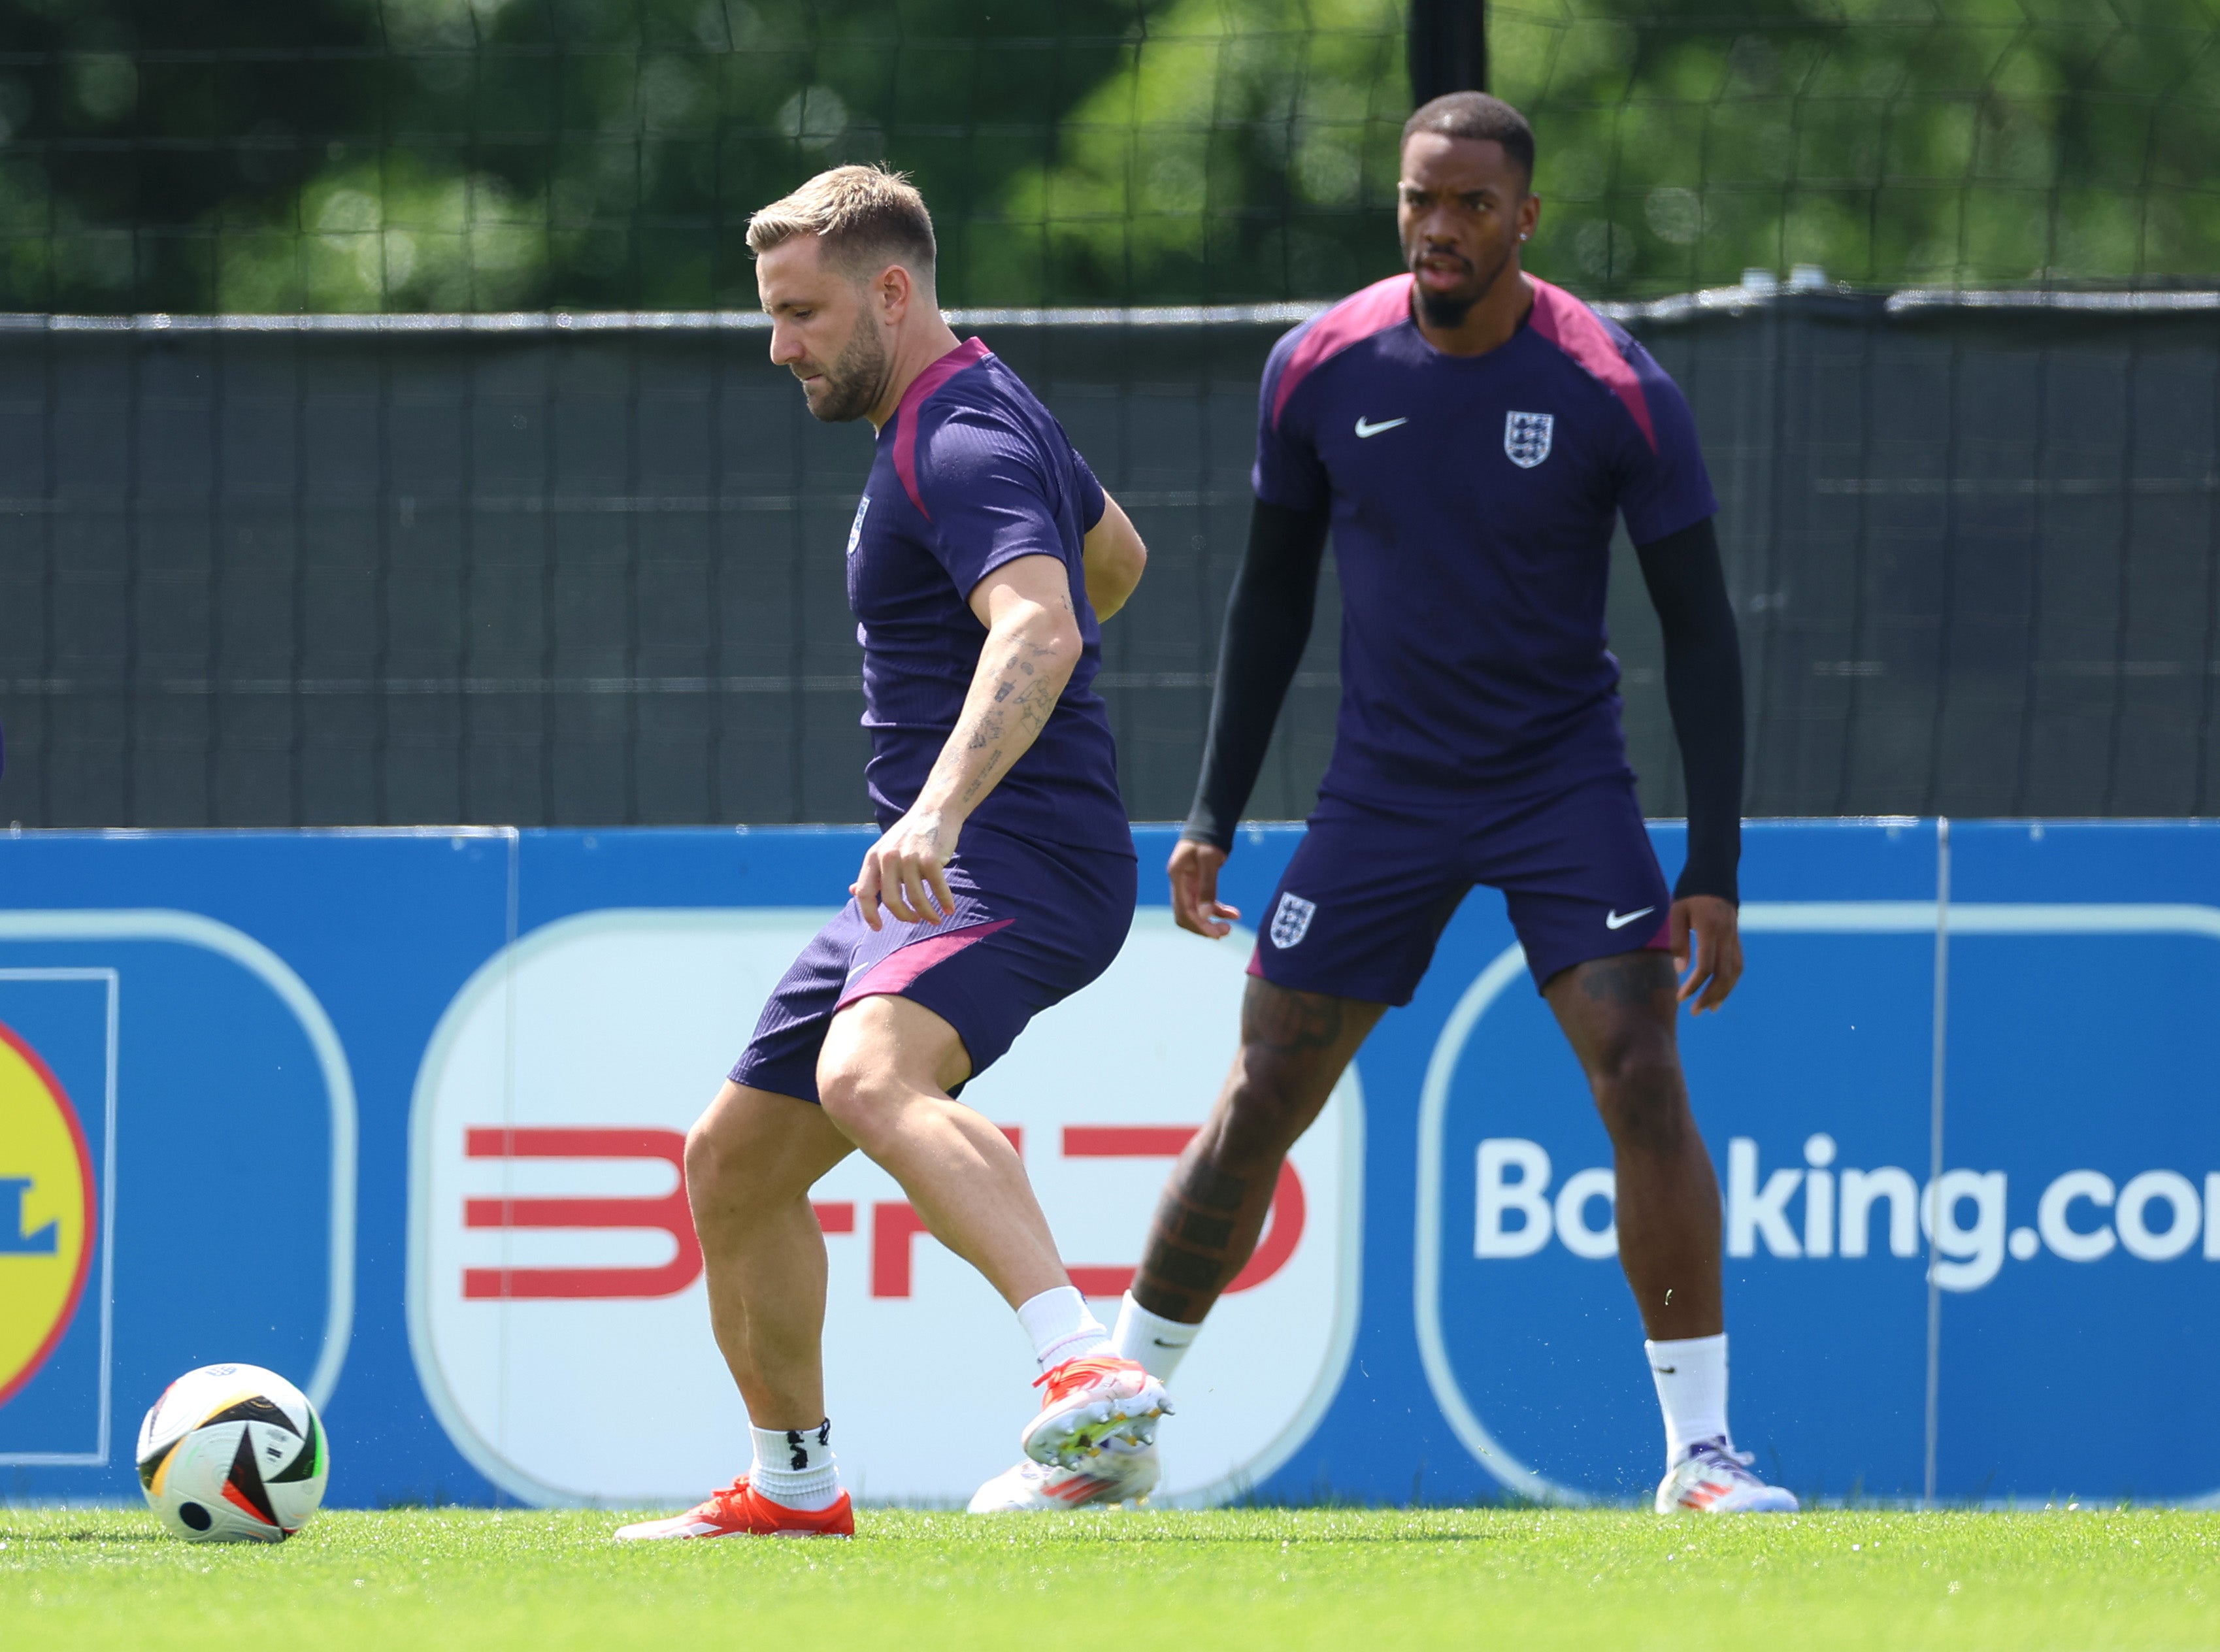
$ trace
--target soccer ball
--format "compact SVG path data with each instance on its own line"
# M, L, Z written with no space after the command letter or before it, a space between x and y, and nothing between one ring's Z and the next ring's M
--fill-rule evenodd
M276 1373L249 1364L220 1364L190 1371L171 1384L146 1416L138 1436L136 1458L140 1483L150 1505L171 1532L190 1542L280 1542L303 1526L321 1505L328 1474L328 1451L320 1420L306 1396Z

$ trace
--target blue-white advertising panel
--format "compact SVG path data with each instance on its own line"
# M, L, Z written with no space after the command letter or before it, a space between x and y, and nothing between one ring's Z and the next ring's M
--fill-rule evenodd
M246 1359L293 1375L327 1410L337 1504L440 1500L632 1504L692 1497L739 1469L744 1420L710 1340L678 1150L792 952L843 897L867 832L826 830L22 835L0 846L0 1496L129 1497L131 1431L165 1381L194 1364ZM2039 1499L2058 1491L2185 1501L2220 1489L2220 1443L2206 1407L2220 1356L2209 1303L2220 1268L2220 1143L2207 1045L2220 988L2220 832L2204 826L1904 821L1754 825L1743 873L1748 975L1724 1014L1681 1023L1688 1082L1722 1186L1737 1436L1773 1479L1822 1498ZM1623 1499L1643 1495L1660 1469L1656 1407L1618 1257L1609 1144L1493 893L1479 890L1451 924L1416 1001L1388 1017L1282 1177L1263 1244L1182 1372L1164 1438L1169 1497ZM1231 1056L1250 931L1214 945L1171 926L1160 870L1171 833L1142 830L1143 910L1113 972L1042 1020L966 1094L1017 1143L1082 1287L1111 1299L1132 1275L1163 1171L1208 1109ZM867 1498L954 1502L1010 1460L1032 1371L1006 1308L930 1236L891 1180L851 1160L813 1194L831 1257L830 1396L852 1481ZM890 1345L965 1375L962 1402L928 1431L866 1381ZM1255 920L1300 829L1249 830L1227 869L1226 895ZM1660 856L1678 865L1679 828L1658 826Z

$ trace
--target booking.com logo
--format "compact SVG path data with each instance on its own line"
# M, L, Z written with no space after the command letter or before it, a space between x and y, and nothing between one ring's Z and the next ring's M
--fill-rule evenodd
M2205 1175L2202 1193L2190 1177L2165 1168L2145 1170L2121 1184L2098 1169L2072 1169L2049 1181L2036 1201L2033 1225L2011 1225L2007 1173L1952 1169L1924 1186L1902 1167L1836 1168L1837 1144L1823 1131L1803 1143L1802 1163L1764 1169L1754 1138L1730 1138L1724 1194L1724 1244L1729 1257L1813 1258L1921 1256L1932 1240L1936 1284L1955 1292L1977 1291L1997 1277L2007 1258L2028 1262L2046 1252L2070 1263L2095 1263L2117 1253L2149 1263L2172 1261L2202 1243L2202 1257L2220 1262L2220 1171ZM1607 1167L1581 1169L1552 1190L1551 1157L1539 1143L1522 1138L1489 1138L1478 1144L1474 1256L1486 1261L1535 1256L1555 1240L1577 1258L1601 1260L1617 1256L1614 1173Z

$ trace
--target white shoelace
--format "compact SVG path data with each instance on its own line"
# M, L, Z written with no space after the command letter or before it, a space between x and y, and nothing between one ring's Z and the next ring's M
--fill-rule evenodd
M1700 1461L1714 1465L1734 1479L1763 1484L1761 1479L1749 1470L1755 1461L1755 1452L1737 1451L1723 1443L1708 1442L1694 1448L1685 1461Z

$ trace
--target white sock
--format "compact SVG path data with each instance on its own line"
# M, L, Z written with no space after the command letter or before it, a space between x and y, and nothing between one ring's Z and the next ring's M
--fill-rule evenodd
M755 1456L748 1479L757 1492L771 1502L801 1511L821 1511L832 1506L842 1494L837 1459L829 1444L829 1418L812 1430L783 1431L751 1428Z
M1068 1285L1040 1293L1020 1305L1016 1311L1021 1325L1032 1343L1037 1363L1044 1372L1066 1361L1094 1355L1107 1345L1108 1335L1076 1288Z
M1124 1296L1112 1337L1112 1350L1119 1356L1138 1362L1159 1381L1169 1382L1201 1327L1162 1318L1140 1306L1130 1292Z
M1667 1437L1668 1470L1682 1460L1691 1447L1712 1439L1731 1440L1727 1421L1728 1370L1727 1337L1724 1332L1710 1337L1644 1343L1663 1416Z

